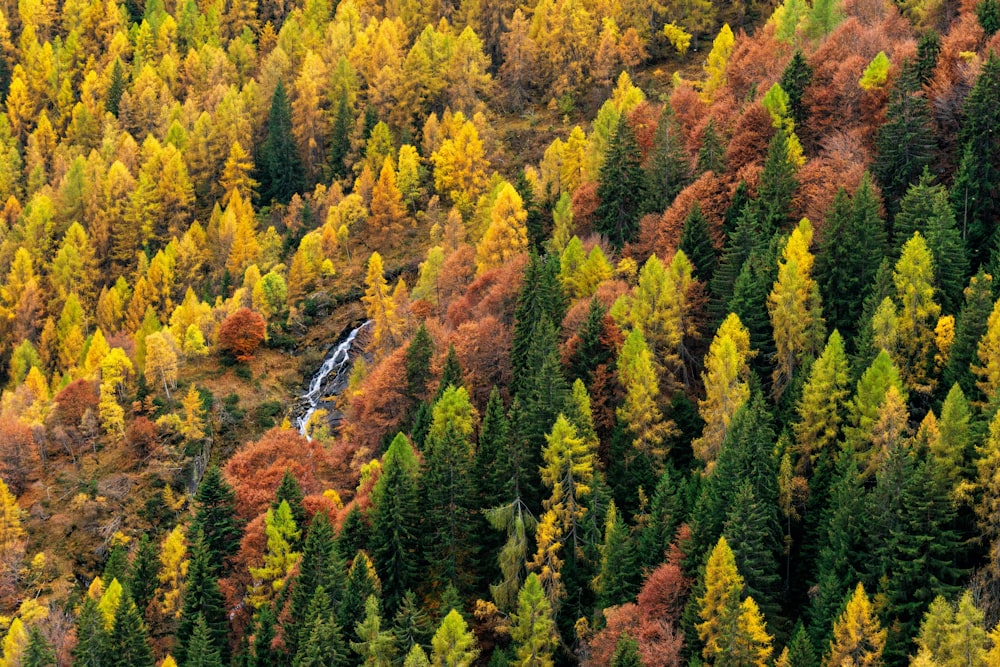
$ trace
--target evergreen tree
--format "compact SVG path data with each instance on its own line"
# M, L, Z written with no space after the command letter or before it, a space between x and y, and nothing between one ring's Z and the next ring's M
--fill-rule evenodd
M787 658L786 667L808 667L819 664L819 658L803 625L800 621L793 630L792 637L787 648Z
M344 520L336 540L337 552L345 562L349 559L353 559L355 554L359 551L367 549L370 536L370 527L365 516L356 504L352 504Z
M751 368L764 378L773 376L774 363L777 353L772 325L768 312L768 300L771 289L778 276L777 245L781 238L776 235L769 246L754 250L744 264L733 286L733 294L729 302L729 311L736 314L749 332L751 348L758 352L751 361Z
M944 373L944 383L948 386L957 382L965 394L970 397L977 396L976 384L971 368L975 361L978 343L986 332L988 320L993 309L992 277L980 270L970 281L964 292L965 302L956 320L955 334Z
M340 628L332 617L316 616L308 626L309 632L308 639L300 644L302 648L296 655L292 667L346 667L351 664L350 659L350 653L344 642Z
M352 114L348 97L348 92L345 88L342 92L339 99L334 123L331 131L330 144L330 170L334 179L344 178L348 173L348 166L346 161L350 151L350 133L353 122Z
M291 107L283 82L279 80L272 96L270 112L268 117L266 138L261 148L261 153L256 162L259 166L259 177L261 201L266 203L275 202L287 204L293 195L303 190L306 185L301 161L292 132L292 120Z
M644 197L645 181L641 165L641 154L632 129L627 120L626 115L622 113L615 132L611 138L598 179L598 197L600 201L595 217L595 230L605 235L616 250L635 239L638 230L638 222Z
M255 622L252 645L247 667L264 667L278 663L280 655L272 646L272 642L275 636L275 617L270 605L265 605L260 608L255 616ZM291 633L287 637L292 637Z
M880 186L891 217L899 210L900 202L910 186L915 183L932 160L936 144L933 128L930 106L923 94L917 71L913 66L906 64L892 91L886 113L886 122L880 126L876 134L876 148L877 156L872 167L873 174ZM895 238L899 238L898 231Z
M527 214L525 222L529 244L529 251L538 252L542 247L548 235L548 230L543 213L535 199L534 187L528 178L524 169L519 172L514 186L522 201L522 206Z
M640 657L637 641L627 632L624 632L619 638L611 662L611 667L640 667L643 663Z
M936 67L941 48L940 38L934 30L930 29L923 32L923 34L918 38L917 55L913 66L920 84L925 85L929 83L932 77L935 66Z
M514 642L516 655L519 664L532 667L550 667L553 663L552 657L557 645L557 638L550 605L536 574L532 573L527 578L518 596L517 610L512 616L511 638Z
M383 602L387 614L395 614L405 592L417 585L419 574L419 530L418 461L411 445L403 434L397 434L383 457L381 474L372 493L373 510L370 548L382 585Z
M805 119L805 111L802 101L805 90L811 83L813 72L800 48L796 50L785 68L780 79L779 84L788 97L788 110L795 125L801 125Z
M371 597L376 597L380 590L380 583L371 560L363 551L358 551L353 560L348 576L343 603L336 608L337 622L342 627L351 629L351 637L358 638L353 632L356 623L365 616L366 601Z
M743 209L736 221L735 229L727 236L726 245L710 285L712 298L708 308L714 322L721 322L729 313L736 282L744 267L754 250L764 247L769 240L764 233L759 224L758 218L752 206L748 204Z
M103 616L95 599L88 595L84 598L77 616L76 625L76 632L77 642L72 651L73 667L99 667L109 664L109 639Z
M531 387L531 378L533 373L532 360L537 358L540 333L535 331L541 324L544 315L549 321L549 325L562 321L566 310L566 299L559 276L560 266L558 257L553 255L542 258L532 254L525 269L514 313L514 327L511 354L514 396L522 394Z
M601 550L601 558L598 591L598 608L604 608L625 603L634 599L640 583L640 575L635 548L631 534L631 530L612 502L607 511L603 546Z
M976 83L963 104L963 119L959 135L962 147L961 159L951 192L952 204L974 268L985 261L994 235L992 222L1000 217L1000 138L994 130L1000 123L1000 56L991 52L983 66Z
M180 665L186 664L188 647L193 637L196 621L199 616L203 618L209 630L212 646L219 650L223 662L228 661L229 649L228 637L229 631L228 616L213 566L210 561L211 553L202 533L196 530L190 553L190 562L183 597L182 610L176 636L174 655Z
M297 480L290 470L287 468L275 492L275 497L271 504L271 509L277 511L282 503L287 501L291 515L296 527L305 527L307 522L303 502L305 496ZM291 544L293 550L297 550L299 545L295 542Z
M56 656L52 646L42 633L40 628L35 624L29 631L27 644L21 657L20 667L56 667Z
M822 456L832 459L835 454L833 447L839 438L846 413L848 374L848 365L843 342L839 332L835 330L830 336L824 350L812 367L797 407L798 419L793 425L799 459L797 465L798 473L808 478Z
M194 499L195 515L188 533L188 542L194 544L196 534L201 533L208 553L207 562L213 573L218 577L227 571L226 560L237 552L242 534L241 525L236 514L236 500L235 493L223 476L220 469L213 465L206 470Z
M121 97L127 88L126 73L121 63L120 59L116 58L111 73L111 79L105 101L105 110L116 117L118 116Z
M298 638L302 630L300 623L318 588L322 587L334 605L342 601L344 593L345 561L338 553L335 544L333 529L325 512L319 510L313 517L304 545L298 574L291 589L289 612L289 618L284 625L285 641L289 654L296 655L298 647ZM311 633L312 627L305 631Z
M670 104L665 104L659 117L645 171L645 198L642 211L646 213L661 213L666 210L690 179L690 167L683 146L682 134Z
M109 654L111 667L153 667L154 663L152 650L149 643L146 627L141 615L131 598L127 596L121 600L115 613L114 621L109 638Z
M473 476L480 500L479 505L484 508L495 508L511 500L510 483L511 479L504 461L504 454L509 447L510 427L501 396L495 385L491 391L481 425L473 463Z
M407 392L412 400L417 401L426 394L428 382L431 378L431 362L434 352L434 345L424 323L421 323L406 349Z
M702 137L702 143L698 153L695 172L700 175L708 171L719 174L725 171L725 151L714 125L714 119L710 118Z
M688 257L693 265L696 277L705 284L709 284L714 273L717 262L714 245L707 222L701 211L699 204L695 201L685 221L682 230L679 247Z
M218 648L214 644L203 615L199 613L196 617L192 636L187 648L187 657L184 663L185 667L222 667L222 662Z
M764 614L774 622L780 613L781 578L778 573L777 552L775 548L775 530L778 517L775 506L768 507L757 500L751 482L745 481L740 484L732 501L723 531L723 535L735 555L738 570L744 578L746 594L762 602Z
M434 628L430 618L419 604L413 591L408 590L404 595L395 616L392 631L395 637L397 646L401 655L407 655L415 645L424 648L430 647L430 640L434 632Z
M463 374L454 345L450 343L442 369L438 390L435 396L435 401L439 399L449 387L463 387Z
M128 584L128 556L126 547L124 541L114 541L109 553L101 577L102 581L110 582L114 580Z
M975 7L976 16L980 25L983 29L987 38L992 37L1000 28L1000 3L996 0L980 0Z
M614 359L614 351L607 341L607 331L606 310L598 298L594 297L590 302L586 319L579 333L579 343L570 357L567 370L568 379L581 379L588 387L592 386L594 374L599 366L611 364Z
M945 313L956 313L959 308L968 270L968 260L965 247L958 230L945 188L941 185L933 185L929 172L925 169L918 182L910 187L902 201L895 222L894 250L898 251L917 232L924 236L933 257L934 282L940 296L940 302Z
M790 158L788 136L783 128L779 127L770 141L767 155L761 175L756 198L754 204L763 232L769 237L777 231L784 231L791 224L792 198L798 186L796 175L796 167Z
M355 634L360 640L356 642L351 641L351 647L362 660L362 664L371 667L390 667L396 654L395 642L392 633L382 629L382 622L378 599L375 595L371 595L365 600L364 615L355 625Z
M816 273L828 327L839 330L847 341L853 341L857 332L857 317L886 251L886 238L884 224L878 213L879 203L873 189L870 177L865 176L855 193L851 203L843 190L838 192L826 221L826 227L816 262Z
M144 610L152 599L156 589L159 570L160 566L157 547L144 532L139 539L131 565L128 572L128 589L139 609Z

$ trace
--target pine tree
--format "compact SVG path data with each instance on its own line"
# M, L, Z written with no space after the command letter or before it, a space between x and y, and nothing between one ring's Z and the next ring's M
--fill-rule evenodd
M949 391L942 406L940 418L938 422L939 436L930 443L930 454L936 468L936 475L946 481L946 488L954 490L962 481L971 480L973 471L971 466L973 440L970 428L971 411L961 387L956 383Z
M825 667L839 667L846 664L862 667L876 667L882 664L882 653L886 640L886 631L881 627L862 584L858 584L843 613L835 624L828 654L824 662Z
M109 638L109 654L112 667L153 667L154 663L152 650L149 643L146 627L141 615L131 598L126 596L118 606Z
M394 637L390 631L382 630L382 620L380 612L378 599L375 595L371 595L365 600L364 615L355 625L355 634L360 640L356 642L351 641L351 647L362 660L362 664L368 667L391 667L396 653Z
M955 335L949 354L943 377L944 384L949 386L957 382L967 397L977 397L977 390L971 367L975 359L978 343L985 333L989 317L993 307L992 277L980 270L970 281L964 291L965 301L956 321Z
M639 652L638 642L627 632L624 632L619 638L615 648L611 663L611 667L639 667L643 664Z
M271 601L284 589L290 574L302 556L293 545L299 543L301 532L292 517L292 513L288 501L283 499L277 509L269 508L265 515L266 550L263 555L263 565L258 567L248 566L253 581L250 591L250 603L258 607Z
M553 255L542 258L532 254L523 276L514 314L514 328L511 355L514 395L520 395L531 386L531 377L538 368L532 368L532 360L538 358L539 334L536 330L541 324L544 315L549 319L549 326L556 322L561 322L565 314L566 300L558 275L560 269L559 258Z
M893 88L886 113L886 122L878 128L875 139L877 156L872 167L873 174L880 185L891 215L899 211L901 201L909 188L919 179L933 157L936 144L930 107L923 93L917 70L911 64L905 64L902 73Z
M434 345L425 325L421 323L407 347L406 353L407 392L414 402L425 396L427 391L427 385L431 378L430 363L434 353Z
M261 185L261 202L268 203L274 201L287 204L293 195L303 190L306 185L301 161L292 131L291 108L283 82L279 80L273 94L267 124L267 133L257 163L260 167L259 181Z
M510 426L500 394L495 385L490 393L486 408L480 428L473 464L473 477L476 483L481 508L494 508L510 501L512 493L510 486L511 479L504 461L504 454L510 445Z
M265 605L259 609L255 617L253 640L250 654L247 659L248 667L261 667L277 663L280 654L271 646L275 636L275 617L270 605Z
M213 465L206 470L194 499L195 516L188 534L188 541L193 544L197 533L201 533L207 552L207 563L214 575L219 576L227 571L226 559L234 555L239 547L239 540L242 534L241 526L236 514L236 499L234 491L223 476L220 469Z
M343 602L336 610L338 624L342 627L350 629L351 636L357 638L354 632L355 624L364 617L367 600L379 594L381 586L373 565L370 559L364 551L358 551L353 560L348 576Z
M193 635L197 617L203 617L209 629L213 646L218 649L224 662L228 660L229 651L228 636L229 630L227 613L217 579L215 570L210 560L211 552L202 533L196 529L193 539L188 572L184 590L181 616L175 636L174 656L180 664L186 664L188 647Z
M295 657L292 667L346 667L350 664L350 655L347 647L344 642L340 628L332 617L317 616L310 625L308 639L304 642L300 642L302 647Z
M826 226L816 262L816 274L822 297L826 321L830 328L839 330L847 342L852 342L857 334L858 315L886 252L886 237L884 223L878 214L879 202L874 193L870 177L864 176L850 203L844 190L838 192L826 220Z
M527 578L518 596L517 610L512 616L511 638L514 642L517 659L524 667L550 667L553 663L553 654L558 643L550 606L537 576L533 572Z
M344 178L348 173L347 157L350 151L350 132L353 125L352 111L348 97L348 92L345 88L339 97L335 120L331 131L330 144L330 168L332 176L336 179Z
M661 213L666 210L690 179L690 166L683 147L682 134L671 107L668 103L663 108L658 119L652 146L645 169L645 199L642 210L646 213Z
M397 434L383 457L381 474L372 492L373 511L372 515L371 554L381 581L384 606L387 614L395 614L406 591L417 586L419 574L419 528L418 461L411 445L403 434Z
M846 412L848 373L848 364L841 335L835 330L830 336L825 348L810 370L810 376L803 388L802 395L797 407L798 420L793 425L799 459L797 466L799 473L808 477L816 465L819 457L834 456L833 446L839 439Z
M114 539L106 561L104 569L101 575L101 580L109 582L116 580L119 582L127 582L128 556L125 542Z
M963 104L963 122L958 136L962 146L961 159L951 192L952 204L974 268L984 262L993 237L991 221L996 220L1000 213L1000 142L994 130L1000 122L1000 57L991 52L983 66L975 85Z
M42 633L41 629L36 625L29 630L28 641L20 662L21 667L56 667L56 656L52 646Z
M187 658L185 662L185 667L223 667L218 647L214 646L210 632L203 615L199 613L196 618L192 635L187 650Z
M76 625L76 632L77 642L72 651L73 667L98 667L109 663L109 639L102 614L98 608L97 601L88 595L84 599L77 616Z
M598 607L605 608L615 605L623 604L632 600L638 592L639 576L637 557L630 528L613 503L609 505L606 515L604 531L604 541L601 551L600 571L597 581Z
M798 187L796 177L796 165L790 160L789 139L784 129L779 126L770 142L754 205L762 228L769 238L776 231L787 229L791 220L793 194Z
M458 359L456 350L453 344L449 343L449 347L445 359L440 377L438 390L435 397L435 401L439 400L448 389L462 387L464 383L463 378L463 372Z
M592 386L596 369L602 365L608 366L614 359L614 350L608 343L608 326L609 322L606 318L607 312L598 298L592 298L589 305L586 319L579 333L579 343L571 355L568 366L568 379L581 379L588 387Z
M155 593L159 568L158 551L156 546L145 533L140 536L133 560L128 570L127 578L129 591L139 609L144 611Z
M924 236L933 258L935 285L938 289L943 310L947 313L955 313L959 309L961 294L967 278L968 262L965 246L958 231L946 190L942 185L933 185L930 173L926 169L918 182L911 186L902 200L895 220L894 233L895 245L898 249L918 231Z
M275 492L275 497L271 504L271 510L278 510L283 501L288 503L290 514L297 528L304 528L306 524L306 515L303 503L305 496L296 478L287 467ZM290 544L294 548L300 546L297 540ZM300 537L302 532L300 529Z
M739 486L731 502L723 533L735 556L738 570L744 578L746 594L761 602L768 617L775 620L780 612L779 599L782 587L778 569L776 541L778 515L774 504L768 504L758 499L751 483L745 480Z
M314 514L304 545L297 576L291 590L289 610L289 619L284 625L285 641L289 654L296 655L298 647L298 638L302 628L300 622L320 586L335 605L343 601L346 564L336 549L333 529L325 512L319 511Z
M413 591L406 591L395 617L392 631L395 637L397 646L401 655L408 655L414 646L429 647L431 638L434 632L432 621L419 604Z
M792 638L787 647L787 659L785 663L785 667L806 667L819 664L819 658L804 627L800 622L796 626L792 634Z
M727 235L726 244L710 285L712 298L708 308L714 322L720 322L728 315L736 281L754 250L759 249L767 240L759 225L757 216L749 202L743 208L736 218L734 229Z
M120 59L116 58L112 69L110 82L105 103L105 110L117 117L119 112L119 107L121 98L127 86L126 73L121 63Z
M717 262L714 244L711 239L709 227L705 218L701 211L699 204L695 202L692 206L683 226L680 239L679 248L687 255L694 267L694 273L702 283L709 284L714 274Z
M638 220L644 195L644 176L641 166L641 154L632 129L623 113L611 138L598 179L598 197L600 201L595 218L595 230L605 235L614 249L621 249L625 244L634 240L638 230Z
M796 125L801 125L805 119L805 110L802 103L804 93L812 79L813 72L800 48L795 50L779 81L781 88L788 96L788 109L791 116Z
M710 170L717 175L725 171L725 151L714 125L714 119L710 118L702 137L702 143L698 153L695 171L698 176Z

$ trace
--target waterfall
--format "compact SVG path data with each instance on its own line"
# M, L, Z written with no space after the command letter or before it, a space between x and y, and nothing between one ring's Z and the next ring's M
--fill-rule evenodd
M356 338L363 329L371 324L370 319L352 330L347 337L336 346L327 356L318 372L314 375L309 384L308 390L300 397L300 401L306 409L296 420L296 428L302 435L306 436L306 429L310 419L318 408L325 395L327 387L335 388L346 383L347 376L351 367L351 349Z

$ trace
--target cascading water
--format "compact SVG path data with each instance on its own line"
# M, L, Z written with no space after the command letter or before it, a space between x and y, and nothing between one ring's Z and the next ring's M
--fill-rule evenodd
M351 367L351 350L356 337L371 323L370 319L352 330L347 337L334 348L324 361L321 367L311 380L307 392L299 398L306 410L296 419L296 427L302 435L308 437L306 431L309 421L328 392L327 388L335 389L339 385L346 385L346 379Z

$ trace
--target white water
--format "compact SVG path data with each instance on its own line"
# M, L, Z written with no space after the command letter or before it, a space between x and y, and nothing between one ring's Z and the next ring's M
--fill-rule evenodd
M307 392L299 398L307 407L306 411L296 420L296 426L300 434L307 437L306 429L310 419L316 411L324 397L324 389L327 385L327 378L333 375L334 381L344 378L340 377L349 370L351 361L350 352L354 341L363 328L371 324L370 319L352 330L345 340L339 343L326 358L321 367L311 380Z

